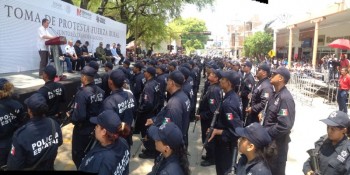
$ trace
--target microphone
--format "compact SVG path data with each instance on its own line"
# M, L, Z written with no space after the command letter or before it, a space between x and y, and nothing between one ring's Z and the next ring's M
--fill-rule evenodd
M59 36L55 30L50 26L49 28L54 32L56 36Z

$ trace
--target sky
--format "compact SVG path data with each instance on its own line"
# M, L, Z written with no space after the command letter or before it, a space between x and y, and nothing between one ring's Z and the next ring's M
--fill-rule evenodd
M203 9L199 12L195 5L186 5L181 16L184 18L194 17L205 21L207 26L208 30L212 32L212 36L223 36L227 35L227 30L226 25L231 24L244 23L244 21L248 21L254 14L259 15L260 20L265 23L274 19L279 18L284 19L283 14L287 14L284 16L291 16L290 21L301 16L310 15L310 13L323 9L325 9L336 2L342 1L340 0L269 0L269 4L264 4L251 0L217 0L212 7L207 7Z

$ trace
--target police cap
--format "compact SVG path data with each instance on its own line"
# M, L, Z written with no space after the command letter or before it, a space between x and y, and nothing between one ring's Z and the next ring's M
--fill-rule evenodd
M236 135L238 136L247 138L250 142L254 144L256 147L261 148L268 145L272 140L265 128L258 123L255 122L244 128L242 128L240 127L235 130Z
M121 69L117 69L113 71L112 71L109 76L109 80L110 78L115 86L116 85L118 87L122 87L125 81L126 77L125 78L125 74Z
M130 66L130 61L128 60L126 60L122 63L127 65Z
M156 75L156 69L153 67L147 67L146 72L150 73L153 77L154 76Z
M189 69L185 67L181 67L180 66L179 71L181 71L185 78L186 79L190 76L190 72L191 73Z
M112 110L105 110L96 117L91 117L90 120L91 123L97 124L101 126L111 133L116 133L118 132L118 128L121 123L121 121L117 113Z
M90 61L88 65L89 66L93 68L97 71L99 70L99 64L95 61Z
M335 111L333 112L329 115L327 119L326 119L319 120L330 126L343 127L345 128L349 126L349 118L347 114L341 111Z
M173 80L176 84L181 85L183 85L184 81L184 75L178 70L171 72L168 77L168 79Z
M266 71L269 76L270 73L270 66L267 66L269 65L265 63L261 63L258 67L258 69L260 69Z
M234 71L222 71L221 74L222 78L227 78L231 83L231 84L235 85L239 85L240 81L240 77L238 73Z
M56 68L54 66L50 65L49 65L45 67L43 71L45 74L46 72L46 74L50 80L53 80L55 78L56 74Z
M279 74L284 78L286 83L289 81L290 77L290 73L288 69L284 67L282 67L280 66L279 68L272 71L273 74Z
M110 69L113 69L113 64L110 62L106 62L108 63L105 63L104 67L106 67Z
M156 66L156 68L158 68L162 70L164 73L166 71L167 67L163 64L161 65Z
M133 65L133 66L140 69L140 70L144 67L142 63L138 62Z
M96 70L93 68L89 66L85 66L81 72L82 75L91 76L89 77L94 77L96 73Z
M250 61L247 61L242 65L245 66L252 68L252 63Z
M176 68L177 67L177 63L175 61L171 61L169 64L169 66L172 66Z
M47 105L45 97L39 93L35 93L33 94L23 102L27 105L27 107L33 111L37 111L44 108L45 107L47 107Z
M165 144L169 146L170 148L175 149L180 147L184 144L183 137L181 130L177 127L177 125L172 122L167 123L163 124L162 124L159 128L153 125L148 129L148 133L151 138L156 141L161 141Z

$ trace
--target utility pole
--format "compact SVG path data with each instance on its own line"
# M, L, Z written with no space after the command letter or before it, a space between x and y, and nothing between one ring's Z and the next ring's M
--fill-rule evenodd
M136 0L136 7L135 11L136 15L135 13L136 17L135 30L135 36L134 45L135 53L137 52L138 40L138 24L139 8L139 0Z

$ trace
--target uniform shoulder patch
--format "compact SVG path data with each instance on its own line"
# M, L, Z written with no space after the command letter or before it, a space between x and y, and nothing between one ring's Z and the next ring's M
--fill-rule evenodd
M234 115L231 113L226 113L227 120L233 120L234 119Z
M209 104L213 104L211 105L215 104L215 99L209 99Z
M13 143L11 149L10 154L14 156L15 156L16 151L15 150L15 146L14 148Z
M280 112L279 110L278 115L284 116L288 116L288 109L280 109Z

